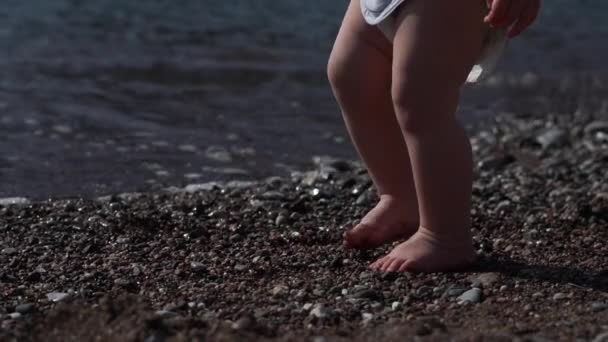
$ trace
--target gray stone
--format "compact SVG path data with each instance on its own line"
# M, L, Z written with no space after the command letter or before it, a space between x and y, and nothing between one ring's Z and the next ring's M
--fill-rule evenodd
M21 313L15 312L13 313L8 314L8 316L12 319L18 319L22 317Z
M563 300L568 298L567 294L561 293L557 292L559 293L555 293L552 298L554 299L552 300Z
M163 317L172 317L177 316L177 313L171 311L165 310L158 310L154 313L158 316Z
M233 180L225 184L225 187L231 189L239 189L252 187L257 185L258 183L253 181Z
M255 322L254 318L249 315L245 315L247 316L240 317L237 321L232 324L232 328L236 330L246 330L250 329L255 326Z
M287 219L287 217L285 215L279 214L275 220L275 224L276 226L280 226L285 223L286 223Z
M278 285L274 287L273 287L271 291L271 294L274 296L278 296L283 294L287 292L289 289L287 286L283 285Z
M397 301L396 301L392 303L391 308L394 311L398 310L401 306L401 302Z
M156 334L154 334L149 336L143 341L146 342L164 342L165 340L165 339L162 335Z
M365 312L363 313L362 314L362 323L365 324L369 323L373 318L374 317L373 314Z
M500 277L500 274L495 272L487 272L489 273L484 273L480 274L472 279L471 279L473 283L477 283L484 287L489 287L498 281Z
M247 266L242 264L238 264L234 266L234 270L238 271L240 271L238 272L243 271L247 269Z
M132 280L124 278L119 278L114 280L114 284L121 287L131 287L135 285L135 284Z
M30 303L23 303L25 304L21 304L16 307L15 311L21 314L26 314L32 312L34 309L34 305Z
M221 184L217 182L210 182L206 183L196 184L191 184L187 185L184 189L184 191L191 193L201 191L208 191L212 190L216 188L221 188Z
M592 311L597 312L603 311L608 309L608 303L602 302L593 302L591 305L591 307Z
M563 130L558 128L552 128L539 135L536 139L539 144L544 148L556 147L563 145L568 141L568 137L567 133Z
M207 270L207 268L203 263L199 262L191 262L190 264L192 271L196 272L197 273L205 273Z
M374 300L382 300L384 295L380 292L369 289L364 289L366 290L357 291L354 295L355 298L365 299Z
M445 291L445 295L449 297L454 297L459 296L468 290L465 288L460 288L451 286Z
M603 132L608 133L608 121L594 121L590 123L584 128L584 132L587 134L593 134L599 132Z
M593 342L608 342L608 332L603 332L595 337L592 341Z
M71 296L67 293L59 292L51 292L53 293L49 293L46 295L49 300L53 302L60 302L65 300L69 298Z
M318 304L314 306L314 308L310 311L310 315L320 319L327 318L330 314L331 316L331 309L327 308L324 304Z
M311 303L306 303L302 308L302 310L307 311L311 310L313 306L313 304Z
M360 273L359 276L360 279L367 279L372 277L373 275L372 273L367 271L364 271Z
M259 197L260 199L267 200L285 200L286 198L286 196L282 193L278 191L269 191L262 193Z
M423 285L417 289L415 293L417 297L422 298L420 297L425 297L430 296L433 292L433 288L429 286Z
M479 288L473 288L461 294L458 298L459 303L463 303L468 302L473 303L477 303L481 302L482 298L482 290Z
M6 248L2 249L1 253L7 255L12 255L17 254L18 250L15 248Z

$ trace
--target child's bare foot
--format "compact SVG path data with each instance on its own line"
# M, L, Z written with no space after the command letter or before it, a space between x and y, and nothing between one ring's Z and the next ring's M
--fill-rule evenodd
M345 248L365 249L377 247L381 245L409 237L415 232L418 225L418 219L417 208L414 208L414 214L412 208L407 208L403 202L389 195L382 195L378 204L362 219L360 223L343 235Z
M475 257L472 241L468 234L462 234L467 237L462 239L449 237L449 238L439 236L423 227L420 227L418 231L408 240L398 245L387 255L379 259L370 265L371 268L385 272L424 272L428 273L460 270L467 267L474 261Z

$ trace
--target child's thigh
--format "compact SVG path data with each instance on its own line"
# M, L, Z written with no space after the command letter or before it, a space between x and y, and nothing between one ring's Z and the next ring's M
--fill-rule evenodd
M373 49L385 56L388 60L392 59L392 45L383 34L376 26L372 26L366 23L361 12L360 0L351 0L347 10L334 45L332 53L334 55L366 54L366 50Z
M409 0L406 7L398 14L396 22L396 34L393 43L393 73L394 91L400 92L407 88L429 93L420 95L441 95L442 90L453 92L464 83L468 74L480 53L483 41L488 29L487 25L482 20L487 11L484 0Z

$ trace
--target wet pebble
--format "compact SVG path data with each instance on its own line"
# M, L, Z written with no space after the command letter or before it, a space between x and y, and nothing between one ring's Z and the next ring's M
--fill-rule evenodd
M493 272L488 272L490 273L483 273L478 275L471 278L472 284L473 282L473 287L482 287L487 288L491 286L499 280L501 274Z
M539 135L536 139L539 144L544 148L548 148L560 146L564 144L568 141L568 137L566 132L562 129L558 128L552 128Z
M253 328L255 324L255 318L250 315L246 315L241 317L238 320L232 324L232 328L236 330L247 330Z
M71 296L67 293L61 292L51 292L46 295L48 300L52 301L53 302L60 302L65 300L69 298Z
M207 268L204 263L198 262L191 262L190 264L191 270L197 273L203 273L207 272Z
M555 293L552 298L554 299L552 300L563 300L568 298L568 296L567 294L558 292L559 293Z
M593 342L608 342L608 331L606 332L604 332L596 336L592 341Z
M22 316L22 314L18 312L16 312L8 314L9 318L14 320L17 319L21 318Z
M394 311L398 310L401 306L401 302L397 301L396 301L391 304L391 309Z
M7 255L13 255L17 254L18 250L15 248L5 248L1 250L1 253Z
M603 311L608 309L608 303L606 302L593 302L591 305L591 307L592 311L597 312Z
M30 303L19 304L15 309L15 311L21 314L26 314L32 312L34 309L34 305Z
M479 288L473 288L461 294L458 298L458 302L460 303L464 303L468 302L473 303L477 303L481 302L482 298L482 290Z
M594 121L585 126L584 131L587 134L593 134L599 132L601 132L608 133L608 121L601 121L597 120L599 121Z
M164 318L177 316L178 314L174 312L166 310L159 310L155 311L155 313L157 316L162 317Z
M310 312L310 315L315 317L318 318L327 318L332 312L333 311L323 304L318 304L314 306Z

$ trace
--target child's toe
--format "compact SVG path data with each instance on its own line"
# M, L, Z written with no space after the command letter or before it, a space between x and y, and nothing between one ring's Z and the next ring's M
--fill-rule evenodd
M400 268L406 261L407 260L401 259L394 259L391 263L387 268L387 271L390 272L397 272Z

